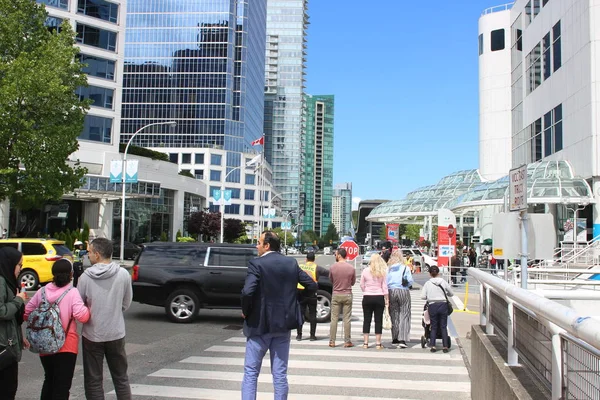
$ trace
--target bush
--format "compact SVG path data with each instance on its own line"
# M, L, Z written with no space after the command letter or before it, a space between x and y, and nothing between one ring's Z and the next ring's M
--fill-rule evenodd
M143 157L151 158L153 160L169 161L169 156L165 153L159 152L144 148L135 146L129 146L128 154L137 155ZM119 144L119 152L124 153L127 144Z
M168 237L166 232L164 230L161 234L160 241L165 242L169 241L168 240Z
M187 243L192 242L196 242L196 239L192 237L187 237L179 236L181 237L177 237L177 242L182 242Z

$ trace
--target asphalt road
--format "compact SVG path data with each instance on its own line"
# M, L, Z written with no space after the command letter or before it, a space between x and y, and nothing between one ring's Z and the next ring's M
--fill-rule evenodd
M125 314L130 383L137 385L138 399L181 398L239 398L238 391L231 389L239 384L240 362L243 353L231 354L232 349L242 351L243 347L241 332L242 321L239 310L201 310L198 320L190 324L176 324L169 322L162 308L134 303ZM395 397L384 390L369 388L374 378L386 378L389 385L412 385L407 379L417 381L428 379L421 374L387 374L380 371L363 372L362 368L352 367L352 363L362 361L367 369L372 362L383 363L382 368L409 369L408 365L423 357L418 363L447 366L457 375L444 376L442 380L459 378L456 391L435 393L436 397L442 399L467 398L468 377L463 372L462 358L458 351L431 359L431 353L422 351L418 344L420 316L419 306L413 305L414 315L413 319L415 340L414 347L405 351L409 359L403 360L390 358L389 352L393 352L388 340L388 349L378 352L374 349L357 349L357 359L325 355L332 351L343 356L346 350L340 348L328 349L327 341L328 324L319 324L317 335L323 339L316 342L293 342L292 349L299 352L318 352L309 357L300 355L292 357L298 364L313 361L332 362L332 369L355 368L344 376L359 380L351 393L344 388L343 378L335 376L335 371L319 371L318 375L327 375L331 385L340 385L341 389L333 387L302 391L308 395L327 394L326 398L338 398L333 393L351 394L357 398L369 398L374 395L380 398ZM25 351L20 367L20 382L17 398L24 400L39 400L43 379L43 370L37 355ZM84 399L82 360L81 353L78 357L71 393L71 399ZM184 390L208 389L212 396L188 397L189 393L177 395L175 387ZM175 371L181 371L189 373L210 374L199 380L184 379L180 376L168 376ZM316 262L327 269L335 261L333 256L318 255ZM414 392L407 392L409 398L431 398L431 393L423 392L424 388L417 387ZM361 317L360 298L356 297L352 320L359 321ZM235 363L228 366L218 365L207 365L203 367L201 363L209 359ZM109 373L105 367L105 390L108 394L113 388ZM353 338L357 344L363 341L354 330L361 330L360 323L354 323L352 328ZM171 393L153 393L139 394L158 385ZM300 375L317 375L304 367L299 366L294 370ZM191 356L202 360L199 365L182 363ZM261 383L258 390L270 392L271 384ZM414 280L423 283L427 278L427 274L418 274ZM107 395L107 399L115 399L115 395ZM360 388L362 378L366 387ZM296 256L300 262L305 256ZM344 362L334 367L336 361ZM222 395L214 394L223 389ZM356 271L360 273L360 262ZM211 373L217 374L210 380ZM384 357L376 359L370 357Z

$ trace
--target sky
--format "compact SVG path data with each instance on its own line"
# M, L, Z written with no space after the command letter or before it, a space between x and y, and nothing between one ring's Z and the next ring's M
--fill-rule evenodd
M309 4L310 25L308 30L307 69L307 94L335 94L334 141L334 183L352 182L354 199L401 199L409 192L420 187L434 184L451 172L478 167L478 21L483 9L509 2L501 0L379 0L365 3L359 0L311 0Z

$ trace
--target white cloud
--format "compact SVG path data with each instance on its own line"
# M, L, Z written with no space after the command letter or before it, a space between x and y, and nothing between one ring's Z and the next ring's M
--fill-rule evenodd
M358 206L359 204L362 199L358 197L353 197L352 200L352 210L358 210Z

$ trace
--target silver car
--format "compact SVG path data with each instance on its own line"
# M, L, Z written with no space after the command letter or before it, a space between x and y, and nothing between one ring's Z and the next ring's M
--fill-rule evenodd
M368 266L372 255L374 254L378 254L380 252L375 250L370 250L372 251L367 251L363 256L361 261L361 265L363 269L367 267Z

